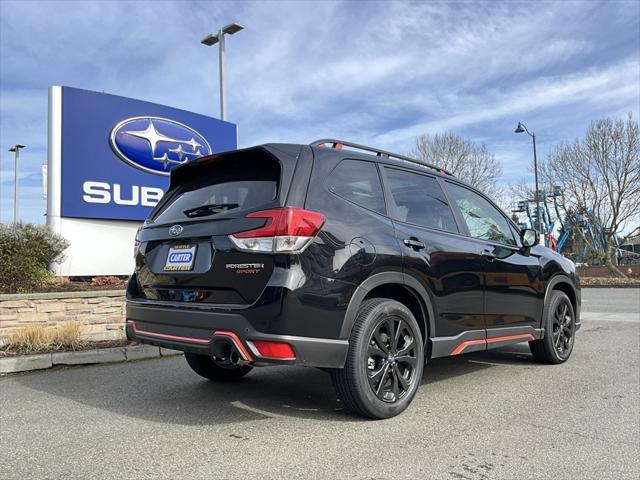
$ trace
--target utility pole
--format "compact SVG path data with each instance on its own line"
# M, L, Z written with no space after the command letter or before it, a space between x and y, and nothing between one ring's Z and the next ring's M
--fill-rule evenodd
M546 240L543 233L540 208L540 194L538 180L537 154L536 149L536 138L535 133L529 132L526 126L522 122L518 122L517 127L514 132L517 133L521 133L525 132L532 137L533 145L534 168L535 184L535 199L537 215L537 229L541 238L546 246Z
M226 102L225 79L225 35L232 35L243 29L244 27L236 23L232 23L219 29L217 33L208 35L200 42L205 45L212 46L219 43L219 77L220 99L220 116L221 120L226 120Z
M18 204L19 194L19 159L20 149L25 148L26 145L16 144L8 150L15 153L14 181L14 216L13 220L15 224L18 222L19 214L19 208Z

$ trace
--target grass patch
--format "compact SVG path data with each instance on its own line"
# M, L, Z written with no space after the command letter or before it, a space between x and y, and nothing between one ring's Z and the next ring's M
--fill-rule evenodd
M6 340L3 350L12 352L18 354L29 354L56 351L65 350L78 350L83 348L86 342L81 339L81 326L74 322L64 322L60 324L52 327L45 327L41 325L26 325L11 333Z

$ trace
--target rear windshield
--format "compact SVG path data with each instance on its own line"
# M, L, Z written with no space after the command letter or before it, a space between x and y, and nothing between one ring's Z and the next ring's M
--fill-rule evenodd
M231 158L217 161L197 168L195 173L172 191L168 192L169 200L154 216L154 222L165 223L188 219L207 218L233 210L245 210L274 202L278 193L280 173L280 165L273 157L261 156L257 158Z

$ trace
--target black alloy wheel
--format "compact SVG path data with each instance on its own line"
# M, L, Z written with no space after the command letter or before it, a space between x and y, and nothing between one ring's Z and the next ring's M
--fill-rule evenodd
M544 329L544 334L543 338L529 342L530 349L535 359L542 363L555 364L560 364L565 362L570 356L574 348L576 328L576 321L575 312L570 299L564 292L556 290L551 290L549 300L545 308L542 325Z
M393 417L406 409L415 396L421 381L424 364L424 345L421 331L418 322L410 310L403 304L395 300L384 298L372 298L364 301L360 307L349 340L349 348L344 368L331 370L332 378L336 390L345 407L355 413L371 418L380 419Z
M558 356L563 359L567 359L573 347L575 327L575 321L569 304L565 301L558 303L553 313L552 326L552 337L555 350Z
M380 400L392 403L403 398L411 391L416 379L416 367L418 360L416 356L416 341L415 336L408 323L403 321L402 318L390 316L380 321L374 328L370 336L366 362L367 376L371 389Z

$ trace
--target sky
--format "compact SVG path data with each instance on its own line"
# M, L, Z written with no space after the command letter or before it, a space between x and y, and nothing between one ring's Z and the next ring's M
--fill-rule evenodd
M544 159L557 144L582 136L592 121L602 117L640 117L640 1L474 2L415 2L317 1L277 2L125 1L73 2L0 0L0 223L13 219L13 154L7 151L15 142L27 145L21 155L19 202L21 220L45 223L41 170L47 155L47 98L49 85L64 85L136 98L213 116L219 116L217 49L199 44L204 35L235 21L246 28L226 41L227 119L238 124L240 147L269 142L308 143L319 138L340 138L403 153L412 150L416 135L449 130L486 145L502 165L501 185L532 181L530 137L512 133L519 120L536 134L539 156Z

